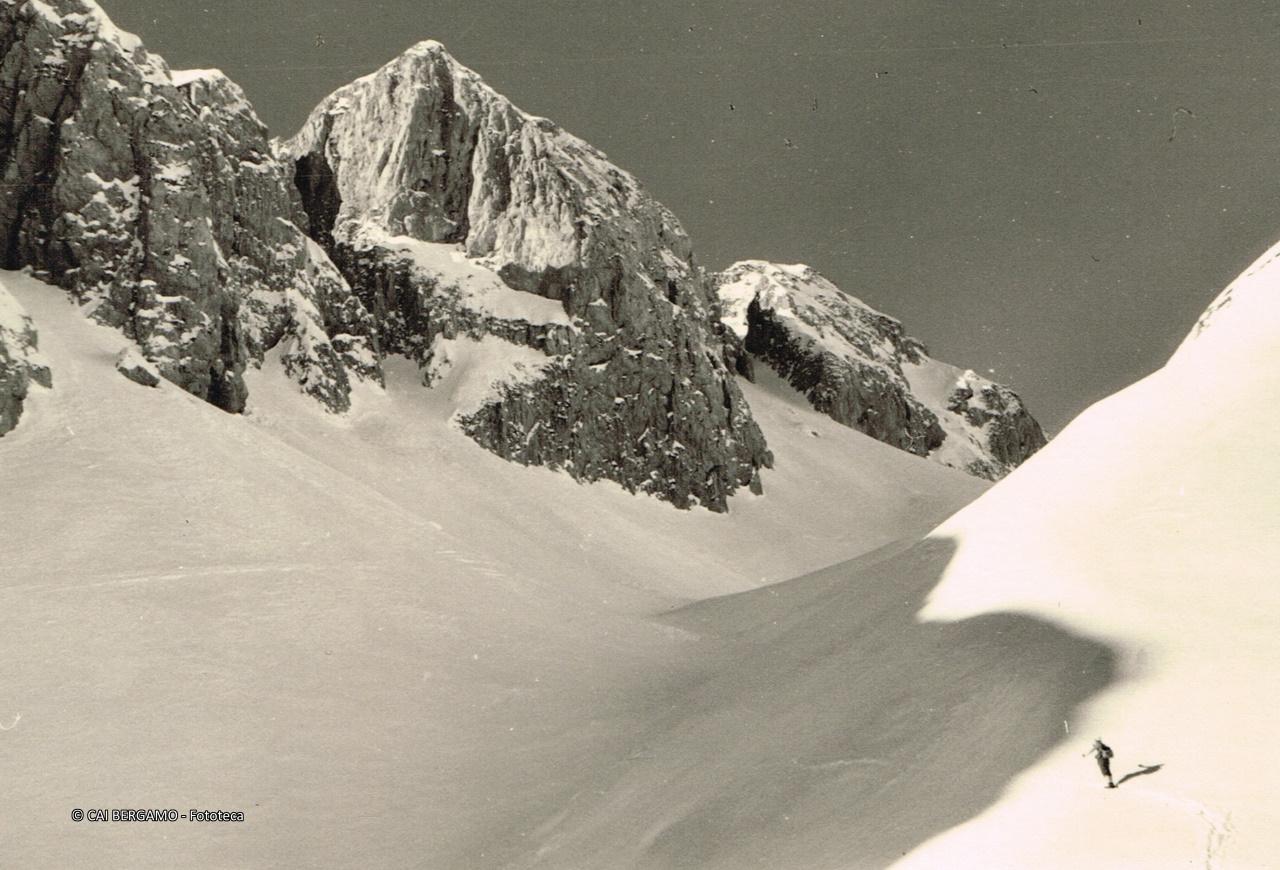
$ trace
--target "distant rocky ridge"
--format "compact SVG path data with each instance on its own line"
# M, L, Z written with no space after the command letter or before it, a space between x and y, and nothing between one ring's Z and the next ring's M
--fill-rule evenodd
M1006 474L1047 443L1042 430L1013 391L974 374L929 358L924 344L905 334L901 323L846 294L808 266L744 260L714 277L729 328L742 339L748 353L771 367L822 412L883 442L993 481Z

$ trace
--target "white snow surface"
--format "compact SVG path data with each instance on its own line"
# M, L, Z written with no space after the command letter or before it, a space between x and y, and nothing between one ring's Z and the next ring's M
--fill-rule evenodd
M437 337L431 346L431 367L428 375L433 394L448 401L454 408L452 420L474 413L490 402L500 398L503 387L533 382L543 375L552 360L535 349L511 343L493 336L484 336L479 340L463 337L452 339ZM416 363L402 358L389 363L393 366L408 366L416 370Z
M209 79L226 78L225 74L219 69L215 68L203 69L171 70L172 81L175 86L180 87L201 79Z
M17 336L25 334L31 327L30 319L21 305L8 291L0 287L0 330Z
M474 343L463 343L435 389L424 389L416 365L389 365L387 389L358 384L351 414L335 419L298 394L273 361L250 375L251 414L231 417L169 385L140 391L111 368L124 338L83 318L60 291L13 272L0 280L32 318L56 375L55 390L34 390L18 428L0 440L0 523L6 566L0 577L0 769L24 787L3 792L0 813L17 821L0 843L0 866L113 866L767 867L1070 868L1269 867L1280 852L1272 696L1279 688L1276 613L1280 460L1280 271L1267 254L1161 371L1085 412L1047 448L941 525L936 523L983 489L980 482L882 445L817 414L774 376L743 387L778 459L762 497L736 495L727 516L681 511L610 484L578 485L561 473L504 463L451 428ZM71 807L242 808L248 820L239 827L70 824ZM1113 746L1119 790L1108 791L1085 752L1096 736Z
M1280 594L1274 575L1280 555L1280 271L1280 246L1270 250L1226 290L1163 369L1085 412L1041 453L933 533L956 542L959 549L922 613L929 620L956 620L1000 610L1027 613L1102 640L1121 652L1120 680L1070 722L1071 740L1012 782L999 802L974 820L932 841L901 862L900 867L1067 868L1272 868L1280 855L1280 800L1273 785L1280 780L1280 755L1271 749L1279 723L1270 701L1280 689L1280 636L1275 623ZM1093 764L1078 757L1097 736L1114 748L1116 778L1143 770L1139 765L1163 765L1105 793Z
M56 376L54 390L33 390L19 426L0 440L0 663L0 768L16 787L0 791L0 814L11 821L0 841L0 867L367 866L496 867L556 862L553 840L585 801L642 757L678 698L693 689L715 638L653 617L692 600L757 587L923 533L985 488L983 483L887 447L815 413L773 380L743 387L778 459L763 496L736 495L729 515L680 510L608 483L579 485L563 473L504 462L453 429L456 366L429 390L414 365L388 365L387 389L357 383L351 413L335 418L298 393L274 359L250 373L250 414L228 415L166 383L146 391L118 376L112 362L127 340L83 317L62 292L19 273L0 273L0 281L30 313ZM244 824L73 824L71 808L168 807L244 810ZM598 856L584 866L626 866Z

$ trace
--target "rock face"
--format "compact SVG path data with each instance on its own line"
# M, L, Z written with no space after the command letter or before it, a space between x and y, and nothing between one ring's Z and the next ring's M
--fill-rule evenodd
M52 387L51 372L37 351L37 334L30 319L17 302L4 288L0 286L0 436L14 429L21 415L31 381L46 387Z
M818 410L883 442L993 481L1005 475L1046 443L1042 430L1012 390L928 357L924 344L905 334L901 323L847 295L809 267L745 260L714 276L728 328L742 339L747 352L782 376Z
M521 112L448 55L438 43L425 41L381 69L337 91L318 106L298 135L281 148L295 162L297 187L310 218L310 234L324 245L377 323L383 352L407 353L429 368L438 339L492 337L538 350L549 358L540 378L506 381L483 406L457 418L463 430L498 454L519 462L560 466L582 480L606 479L683 504L723 509L728 495L741 486L759 487L759 469L772 461L725 360L734 360L734 343L719 326L718 299L692 258L691 244L674 217L601 153L547 121Z
M0 4L0 168L8 195L0 201L0 268L24 267L65 288L99 321L121 329L166 379L230 412L243 410L248 399L243 372L273 349L300 388L337 413L348 409L353 380L381 381L384 356L399 353L417 359L428 382L439 367L441 342L495 340L546 359L510 377L502 353L484 353L492 395L456 415L457 425L479 443L510 460L561 467L581 480L609 479L684 506L698 504L721 510L736 487L759 488L759 470L772 460L725 361L741 360L740 348L720 327L717 301L676 219L590 145L516 109L433 43L424 43L324 101L297 137L277 153L240 89L217 70L172 71L133 36L116 29L92 0L27 0Z
M0 5L0 121L7 134L0 143L0 172L10 193L0 203L0 264L9 269L28 265L73 293L96 319L122 329L170 381L228 411L242 410L247 396L242 376L245 366L273 346L287 341L286 366L305 388L336 410L346 407L350 374L378 377L368 337L370 325L335 269L294 223L305 219L285 168L270 155L266 133L238 87L216 70L173 74L132 35L118 31L90 0L30 1Z

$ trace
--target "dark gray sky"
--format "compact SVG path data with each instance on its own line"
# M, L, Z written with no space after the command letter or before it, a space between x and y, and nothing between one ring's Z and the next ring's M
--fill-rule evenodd
M671 0L370 0L364 3L300 0L101 0L109 14L177 68L218 66L241 84L275 134L291 135L319 98L424 38L434 38L524 109L551 118L602 149L679 215L704 265L719 268L744 257L809 263L853 294L903 321L939 358L993 375L1018 390L1044 424L1055 432L1086 406L1160 366L1218 290L1280 235L1280 7L1269 0L1007 0L753 0L706 2Z

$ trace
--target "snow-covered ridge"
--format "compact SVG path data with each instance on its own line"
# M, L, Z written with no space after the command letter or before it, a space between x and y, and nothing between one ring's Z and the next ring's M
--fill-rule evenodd
M821 351L839 354L854 352L878 365L895 368L903 357L911 360L923 353L923 345L904 335L900 321L873 309L854 297L846 294L811 267L803 264L781 264L758 260L736 262L717 277L718 292L725 309L724 322L745 342L749 332L748 311L752 303L782 319Z
M136 35L117 27L95 0L77 0L77 9L73 12L61 13L42 0L28 0L24 3L18 2L25 9L42 16L48 21L62 25L78 26L83 29L90 30L100 39L110 41L125 52L132 53L142 49L142 40Z
M171 80L175 86L181 87L199 79L226 78L225 74L220 69L214 68L208 69L197 69L175 70L171 70Z
M102 8L93 0L24 0L13 4L18 16L30 20L37 17L48 27L54 28L62 39L64 49L96 47L108 53L119 52L135 64L146 82L154 85L171 84L169 69L163 59L147 51L139 37L116 26ZM54 51L45 58L66 63L61 51Z
M783 375L819 409L867 434L941 463L990 479L1001 477L1045 443L1041 430L1013 392L981 376L930 358L923 344L905 333L901 323L849 295L808 266L751 260L740 262L714 277L727 327L742 339L747 349Z
M1253 345L1273 339L1280 310L1276 297L1278 293L1274 273L1280 260L1280 243L1265 252L1243 273L1223 290L1208 307L1171 358L1171 363L1180 365L1202 353L1229 354L1252 352Z
M1270 249L1218 297L1164 368L1084 411L1043 452L937 529L933 536L957 541L959 549L921 614L927 619L952 621L995 612L1025 612L1105 642L1121 652L1120 682L1069 723L1074 740L1019 777L990 811L919 849L902 867L950 866L949 857L982 854L986 866L1069 868L1098 865L1097 843L1107 843L1107 866L1134 868L1189 866L1252 868L1270 866L1280 851L1280 801L1273 786L1280 777L1280 755L1260 749L1274 743L1280 645L1274 622L1280 599L1273 568L1280 560L1280 489L1280 250ZM1120 789L1101 800L1100 779L1078 756L1097 735L1114 748Z
M485 316L540 325L571 326L571 319L560 302L513 288L501 280L497 273L476 259L468 257L460 244L445 242L427 242L408 236L392 236L375 226L367 224L349 224L340 240L358 250L375 248L385 252L391 257L409 263L422 278L436 283L442 292L452 292L458 304Z

